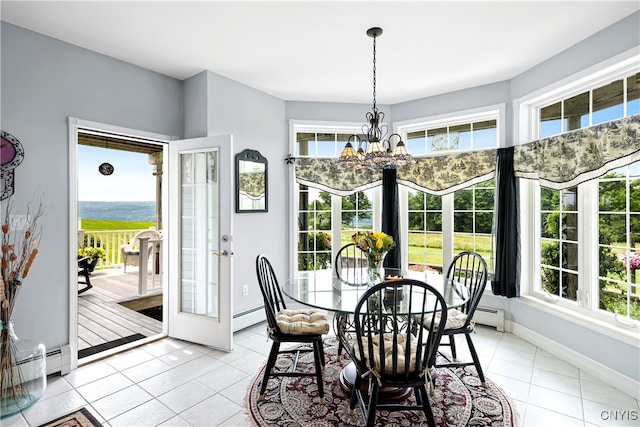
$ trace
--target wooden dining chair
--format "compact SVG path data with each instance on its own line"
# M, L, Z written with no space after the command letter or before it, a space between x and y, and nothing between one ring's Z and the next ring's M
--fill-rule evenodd
M337 277L345 283L356 285L363 285L367 283L368 279L368 263L366 255L355 243L349 243L340 248L335 258L334 265L334 270Z
M256 269L259 285L263 296L267 322L267 330L268 336L272 341L272 345L262 380L258 401L263 401L269 378L274 377L315 376L319 394L319 403L325 404L322 372L325 365L325 358L323 344L323 335L329 333L329 325L326 312L321 310L309 309L291 310L287 308L282 292L271 264L264 254L259 254L256 260ZM300 354L313 352L315 367L315 372L308 372L296 371ZM281 371L274 369L279 354L295 354L294 362L290 371ZM311 347L296 348L291 350L279 348L284 343L310 343Z
M334 260L334 270L337 278L347 284L357 286L362 286L368 283L368 262L365 252L360 249L355 243L349 243L340 248ZM345 337L353 334L353 324L351 316L347 314L334 315L336 333ZM339 361L344 349L343 340L338 340L337 356Z
M357 402L367 426L374 426L377 410L394 411L422 411L425 415L429 426L436 426L434 416L430 403L426 386L429 380L428 368L433 364L444 327L444 322L432 328L423 328L423 324L428 321L434 322L436 314L440 314L444 321L447 315L445 300L435 288L421 281L409 279L388 280L373 286L364 293L356 305L354 314L355 334L355 342L349 351L357 372L351 395L348 413L353 414ZM412 389L416 400L415 404L406 400L387 403L378 402L380 389L389 387Z
M456 309L449 309L448 315L443 334L447 338L442 340L440 346L450 347L451 353L451 358L440 352L446 362L436 362L435 367L456 367L474 365L483 386L487 387L484 375L471 335L474 331L473 316L486 286L488 275L488 270L485 260L477 253L470 251L464 251L455 256L447 270L446 279L466 288L469 298L464 305ZM462 362L458 360L455 341L455 335L464 335L473 361ZM429 323L424 325L428 327Z

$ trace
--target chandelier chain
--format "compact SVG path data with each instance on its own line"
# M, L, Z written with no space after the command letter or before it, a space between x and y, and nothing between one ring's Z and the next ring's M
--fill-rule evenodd
M376 36L374 36L373 39L373 109L375 112L376 108Z

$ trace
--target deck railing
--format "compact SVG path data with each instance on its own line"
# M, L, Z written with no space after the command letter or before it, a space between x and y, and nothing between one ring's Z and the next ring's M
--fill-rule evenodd
M135 234L143 230L116 230L92 231L80 230L78 238L79 248L83 246L97 248L103 248L106 252L106 260L99 260L96 269L110 268L122 265L123 261L120 250L120 246L124 244L128 244Z
M78 235L78 241L79 247L86 247L101 248L105 250L106 254L106 259L100 259L96 265L95 269L104 269L118 267L123 265L122 255L120 249L121 245L128 244L137 233L144 230L116 230L94 231L79 230ZM147 290L161 289L162 285L161 281L162 267L161 257L162 245L162 239L157 240L153 239L145 238L143 243L141 238L139 265L139 295L143 295L147 294ZM151 270L151 274L150 281L147 274L141 273ZM150 268L146 267L150 264Z

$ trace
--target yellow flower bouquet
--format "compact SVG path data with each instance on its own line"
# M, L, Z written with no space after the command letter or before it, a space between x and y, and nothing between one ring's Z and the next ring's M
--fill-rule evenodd
M351 239L360 249L366 253L368 264L368 274L369 284L373 284L380 281L383 276L381 269L383 260L386 253L394 247L395 243L392 237L383 232L358 232L352 235Z

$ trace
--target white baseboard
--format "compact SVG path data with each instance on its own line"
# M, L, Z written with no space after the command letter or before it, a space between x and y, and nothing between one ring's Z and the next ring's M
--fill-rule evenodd
M515 335L531 343L553 355L580 369L609 386L629 395L637 400L640 400L640 382L628 377L621 373L565 346L525 327L511 321L508 329Z
M234 316L233 321L233 333L238 331L262 322L266 321L266 315L265 311L263 307L259 307L252 310L247 311Z

